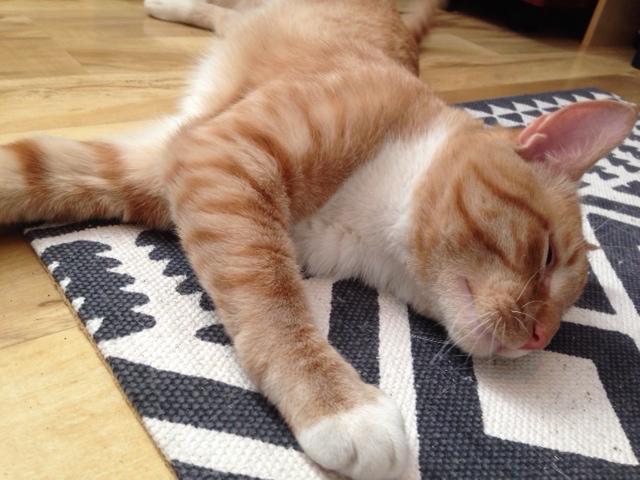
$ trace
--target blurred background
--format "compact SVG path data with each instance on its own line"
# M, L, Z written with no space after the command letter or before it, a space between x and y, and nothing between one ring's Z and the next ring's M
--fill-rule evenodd
M555 36L580 40L581 47L600 46L633 46L636 50L639 46L640 32L640 0L449 0L445 10L464 13L502 24L516 31L531 35ZM640 62L640 58L636 55L635 61ZM640 63L633 66L640 69Z

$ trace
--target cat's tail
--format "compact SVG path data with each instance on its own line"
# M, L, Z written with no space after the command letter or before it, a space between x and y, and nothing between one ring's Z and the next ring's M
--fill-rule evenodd
M433 21L436 11L445 2L442 0L411 0L402 10L401 15L402 19L406 26L414 37L419 42L428 31Z
M63 221L78 221L92 218L115 219L166 228L171 224L169 208L165 200L163 181L163 165L164 151L167 139L144 137L139 140L113 141L76 141L52 137L35 137L0 146L0 225L44 220Z

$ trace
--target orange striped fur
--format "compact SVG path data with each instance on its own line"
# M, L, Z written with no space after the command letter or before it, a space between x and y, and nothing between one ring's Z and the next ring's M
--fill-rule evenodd
M548 115L523 131L488 128L461 111L444 105L417 77L418 39L433 17L436 1L418 0L401 19L389 0L226 1L216 5L197 0L146 0L147 11L158 18L195 24L225 35L199 67L179 113L147 131L122 140L83 142L45 137L29 139L0 147L0 223L98 218L115 218L162 228L175 227L198 278L215 301L244 368L263 393L277 406L308 455L323 466L356 479L398 478L409 455L403 420L396 406L376 388L365 384L354 369L323 338L312 320L302 285L299 264L315 275L355 276L412 304L420 312L441 321L458 347L472 354L516 356L547 345L558 327L562 313L577 299L586 280L588 245L583 237L575 181L601 154L621 141L634 123L638 109L625 103L598 102ZM607 117L600 139L586 138L595 118Z

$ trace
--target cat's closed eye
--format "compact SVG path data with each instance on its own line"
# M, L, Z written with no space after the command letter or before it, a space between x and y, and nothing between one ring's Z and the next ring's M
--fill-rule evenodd
M545 265L546 270L549 271L555 266L556 260L556 256L554 250L553 239L549 236L548 243Z

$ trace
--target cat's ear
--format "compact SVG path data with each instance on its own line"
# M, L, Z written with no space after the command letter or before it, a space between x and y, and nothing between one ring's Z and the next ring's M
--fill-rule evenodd
M629 103L605 100L571 104L555 112L541 116L518 133L516 150L521 157L529 161L546 163L552 169L566 175L574 180L578 180L595 162L624 140L635 124L639 111L638 106Z

